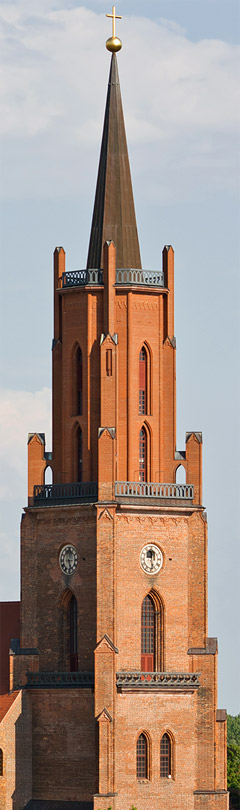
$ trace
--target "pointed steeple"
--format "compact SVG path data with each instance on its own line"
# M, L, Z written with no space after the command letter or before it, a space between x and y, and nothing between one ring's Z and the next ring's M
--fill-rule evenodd
M102 141L90 239L87 263L87 268L103 268L103 246L105 241L113 240L116 248L116 268L141 268L141 262L135 212L130 170L121 96L116 54L113 52L111 62Z

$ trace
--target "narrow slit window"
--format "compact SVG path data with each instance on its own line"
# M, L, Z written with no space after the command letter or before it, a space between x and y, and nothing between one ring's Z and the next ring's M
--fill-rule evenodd
M112 349L108 349L106 352L106 372L107 376L112 376Z
M1 748L0 749L0 776L3 776L3 752Z

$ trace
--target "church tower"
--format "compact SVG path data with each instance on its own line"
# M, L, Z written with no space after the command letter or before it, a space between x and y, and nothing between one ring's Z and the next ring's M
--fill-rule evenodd
M75 271L66 269L64 247L54 249L53 412L53 452L45 452L45 434L28 435L28 503L21 522L21 612L20 639L12 640L10 654L10 709L0 725L3 810L40 809L63 808L62 802L78 802L73 810L128 810L132 804L139 810L227 810L226 755L226 712L217 708L217 638L207 638L207 517L202 501L202 433L187 432L185 450L176 450L176 342L174 334L174 252L171 244L164 247L159 271L142 270L116 55L121 45L115 33L115 10L113 6L113 35L106 45L112 53L96 191L86 269ZM14 768L4 773L10 736L14 737ZM53 484L45 484L46 468L52 469ZM179 466L185 471L185 483L177 484Z

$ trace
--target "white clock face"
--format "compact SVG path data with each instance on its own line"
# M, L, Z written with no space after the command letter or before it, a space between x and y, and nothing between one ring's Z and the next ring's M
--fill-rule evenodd
M64 574L71 575L73 574L77 566L77 553L75 547L71 545L65 545L61 550L59 557L59 563L60 567Z
M142 570L146 573L151 575L156 574L159 572L163 564L163 556L161 551L158 546L151 543L143 547L143 548L140 554L140 563Z

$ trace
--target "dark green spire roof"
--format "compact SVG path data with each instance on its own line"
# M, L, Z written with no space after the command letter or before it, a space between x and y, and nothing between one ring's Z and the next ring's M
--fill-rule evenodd
M112 54L102 140L90 240L87 263L87 268L103 268L103 246L106 241L113 240L116 247L116 268L141 268L141 262L129 162L120 88L116 54Z

